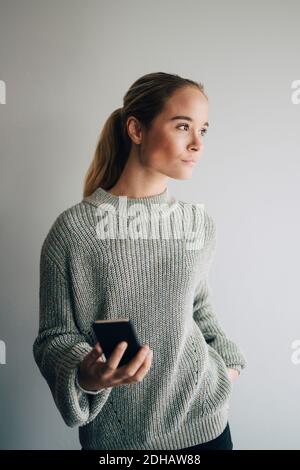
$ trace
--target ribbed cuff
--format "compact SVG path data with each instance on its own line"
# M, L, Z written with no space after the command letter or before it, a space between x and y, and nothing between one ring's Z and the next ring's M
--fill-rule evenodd
M230 368L235 369L239 372L239 376L240 375L242 368L240 364L229 364L231 365L226 364L226 367Z

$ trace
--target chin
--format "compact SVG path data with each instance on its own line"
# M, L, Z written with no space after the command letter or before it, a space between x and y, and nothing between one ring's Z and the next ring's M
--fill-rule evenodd
M193 174L192 171L186 171L182 172L177 172L171 176L176 179L183 180L189 179L191 178Z
M193 173L192 168L188 168L184 170L176 168L176 170L170 171L170 167L168 170L169 171L163 171L163 172L160 170L164 175L168 177L173 179L184 180L189 179L192 177Z

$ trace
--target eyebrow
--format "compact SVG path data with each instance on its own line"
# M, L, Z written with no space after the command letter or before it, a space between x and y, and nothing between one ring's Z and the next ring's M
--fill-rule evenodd
M171 120L169 121L173 120L182 119L187 120L193 122L193 119L191 117L182 115L179 115L175 116L169 119ZM209 123L207 122L205 122L204 125L209 126Z

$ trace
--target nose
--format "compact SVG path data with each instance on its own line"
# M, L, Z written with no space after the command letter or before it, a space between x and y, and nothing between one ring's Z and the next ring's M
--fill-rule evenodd
M200 136L197 134L193 134L193 140L189 145L189 149L192 149L196 151L200 151L200 149L202 149L203 144L202 140L202 136Z

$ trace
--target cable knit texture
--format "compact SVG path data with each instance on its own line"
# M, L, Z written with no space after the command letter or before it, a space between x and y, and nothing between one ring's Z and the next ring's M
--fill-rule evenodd
M213 307L208 276L216 246L216 224L202 204L192 204L177 200L168 190L156 195L138 198L128 198L114 195L99 187L94 193L61 213L53 223L42 245L40 261L39 330L33 346L34 358L51 391L55 403L65 423L70 427L79 426L79 438L83 449L180 449L209 441L221 434L227 424L232 385L226 367L237 368L240 372L246 365L246 358L238 346L226 335L219 322ZM110 387L93 394L80 387L76 379L80 362L96 343L91 323L98 319L117 319L128 318L133 322L141 345L148 344L153 351L152 366L141 382Z

